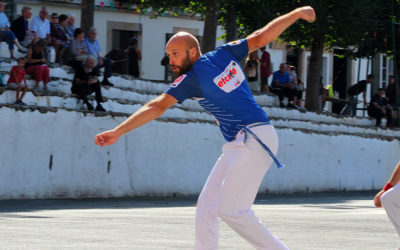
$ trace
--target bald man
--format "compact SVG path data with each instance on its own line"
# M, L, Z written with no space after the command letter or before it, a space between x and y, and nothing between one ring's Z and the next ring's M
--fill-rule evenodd
M251 208L256 196L260 184L269 167L273 162L282 167L275 155L278 149L278 139L274 128L269 121L267 114L257 105L252 95L240 64L241 60L248 54L264 46L275 39L287 28L299 19L314 21L315 17L314 10L310 7L302 7L275 19L264 27L245 38L224 45L209 53L202 55L197 39L189 33L179 32L170 39L166 46L166 53L169 57L169 63L172 70L177 77L165 93L146 104L121 124L112 130L98 134L95 138L95 144L102 146L114 144L123 135L159 117L170 107L176 103L181 103L186 99L193 98L197 100L201 106L214 116L227 143L223 146L222 153L211 172L199 197L196 212L196 226L195 249L217 249L218 245L219 223L220 219L224 220L227 224L257 249L288 249L283 242L271 234L256 216Z

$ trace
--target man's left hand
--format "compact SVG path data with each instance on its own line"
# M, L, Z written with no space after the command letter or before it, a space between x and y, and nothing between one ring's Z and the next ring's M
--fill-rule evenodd
M296 10L299 14L301 19L302 19L310 23L314 22L316 18L316 15L314 9L310 6L304 6L306 7L297 8Z

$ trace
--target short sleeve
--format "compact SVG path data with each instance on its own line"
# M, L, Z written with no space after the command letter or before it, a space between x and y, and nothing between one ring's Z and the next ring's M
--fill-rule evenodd
M201 89L199 84L197 78L191 74L183 74L177 78L165 92L166 93L172 96L176 99L177 99L178 103L182 103L184 100L189 99L195 97L201 97L202 95Z
M220 49L223 49L227 51L231 54L239 61L240 61L245 57L247 56L249 51L248 44L246 39L240 39L242 40L238 40L231 42L230 42L221 46Z

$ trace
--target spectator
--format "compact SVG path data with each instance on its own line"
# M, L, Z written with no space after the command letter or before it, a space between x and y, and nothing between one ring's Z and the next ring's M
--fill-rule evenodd
M8 18L4 12L4 9L6 4L2 1L0 1L0 30L4 31L5 30L9 30L10 26L11 26Z
M74 37L75 32L76 28L74 24L75 22L75 14L71 13L68 14L67 25L67 30L68 36L72 38L73 37Z
M284 103L283 102L284 97L288 97L288 102L287 107L290 108L295 108L294 103L293 105L294 93L294 86L290 81L290 76L287 71L287 66L285 63L281 63L279 71L274 72L271 86L274 93L278 94L279 97L280 107L285 107Z
M50 17L50 37L52 37L52 33L53 34L56 27L59 22L59 18L57 13L52 13Z
M66 27L67 23L67 16L63 14L58 17L58 23L52 31L51 34L51 40L56 52L56 60L54 60L58 63L62 63L62 60L64 52L66 47L68 47L68 43L70 39L67 35Z
M106 58L102 57L101 53L101 49L99 44L96 38L97 36L97 29L93 27L89 29L89 37L84 39L88 49L88 54L92 55L92 56L96 57L97 61L97 67L100 68L104 67L105 68L104 72L104 76L102 81L101 84L107 86L113 86L113 84L108 81L108 78L111 77L112 73L112 63L111 59Z
M40 39L45 39L45 40L49 45L50 43L50 23L47 19L48 15L48 11L46 7L42 7L41 12L40 10L39 16L34 17L31 24L31 28L30 30L36 33Z
M28 19L30 19L32 15L32 12L30 7L23 7L21 11L21 16L14 20L11 25L11 29L14 33L20 43L25 45L29 43L29 42L24 41L29 32L29 28L28 30L29 24Z
M376 118L376 126L380 126L382 117L386 116L387 122L386 126L389 127L392 125L392 109L390 105L388 103L386 98L385 97L385 91L382 87L378 89L378 94L374 95L371 100L370 104L368 107L368 116Z
M77 28L74 33L74 39L71 40L70 45L70 51L73 57L73 60L77 61L81 61L85 60L88 54L88 48L84 40L84 33L82 29L81 28Z
M95 67L96 63L96 57L89 55L82 63L75 61L71 66L75 69L75 73L71 90L72 93L78 95L80 99L82 99L86 105L88 110L93 110L93 107L88 100L87 96L94 92L95 92L95 96L97 104L96 111L105 111L101 104L102 100L101 88L98 80L99 72L98 67Z
M1 33L0 37L0 41L5 42L9 45L8 46L10 53L10 58L14 59L14 44L18 46L18 51L22 53L26 53L26 52L20 44L17 39L14 33L9 29L10 25L9 21L7 17L4 12L5 4L5 3L0 1L0 29Z
M35 78L35 88L38 88L39 86L40 81L43 81L44 89L45 90L47 90L47 84L49 80L49 69L47 65L46 66L45 51L46 42L44 39L40 39L35 43L33 44L31 48L29 48L27 56L26 72Z
M393 75L389 76L389 84L386 89L386 96L389 104L393 107L397 107L397 99L395 79Z
M124 51L128 52L128 74L133 76L135 77L140 77L139 61L141 61L142 57L141 51L138 47L138 41L136 38L132 37L129 41L129 45L127 49Z
M347 115L351 114L351 116L355 116L356 115L357 97L361 92L363 95L363 100L365 104L367 103L366 98L366 94L367 84L372 83L374 79L373 75L371 74L369 75L368 75L366 80L362 80L350 87L347 92L349 96L348 99L348 103L343 109L340 114L343 115Z
M243 69L248 75L248 82L254 82L258 80L258 70L259 60L257 56L257 51L253 51L255 52L250 53L247 58Z
M272 74L272 67L270 59L270 55L269 52L266 51L266 47L265 46L261 48L260 49L260 50L262 53L260 64L261 64L260 67L261 87L261 91L267 93L269 92L268 81L269 76Z
M10 73L9 78L7 82L8 86L13 87L11 88L16 88L16 100L15 104L24 105L26 104L22 101L22 100L28 88L25 76L27 74L26 73L24 69L25 64L25 60L24 58L20 58L18 59L18 63L17 65L12 67ZM22 84L22 79L24 82L24 84ZM21 95L21 90L23 90Z

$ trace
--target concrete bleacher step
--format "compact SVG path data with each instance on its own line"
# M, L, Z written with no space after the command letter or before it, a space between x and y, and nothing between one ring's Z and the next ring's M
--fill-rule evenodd
M320 133L330 135L334 135L345 134L389 140L400 138L400 132L397 130L385 130L377 129L371 126L351 125L338 122L337 123L327 122L315 120L298 119L294 118L290 119L272 115L276 113L282 112L282 108L264 107L273 123L278 128L282 128L296 130L311 133ZM42 112L48 110L54 112L58 109L63 109L71 111L96 113L98 112L83 110L77 106L77 100L75 96L68 93L60 92L28 91L25 102L29 105L23 106L10 104L9 100L15 96L15 91L2 87L0 90L0 104L4 106L19 109L28 109L33 110L37 109ZM179 122L195 122L215 124L213 116L203 110L195 110L183 107L183 105L177 105L166 111L160 120ZM116 116L128 116L141 107L146 101L129 100L120 98L112 98L106 97L103 106L110 112L101 112L103 116L107 115ZM303 114L295 110L286 110L285 112ZM315 115L318 117L324 115Z

